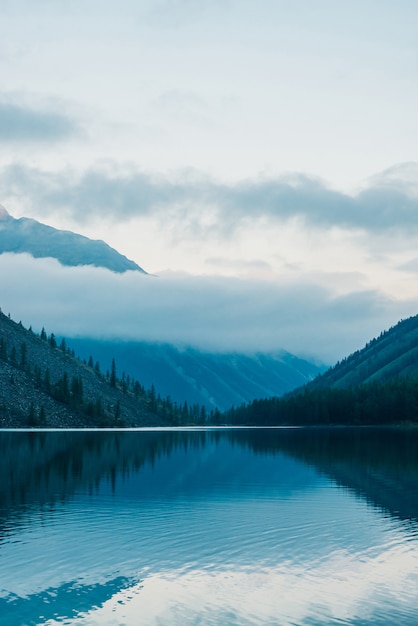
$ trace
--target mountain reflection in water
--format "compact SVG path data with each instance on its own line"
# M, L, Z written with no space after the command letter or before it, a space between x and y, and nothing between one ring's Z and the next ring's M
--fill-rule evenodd
M246 429L138 431L130 432L0 432L0 625L47 624L254 624L393 624L415 624L418 607L418 540L418 434L415 430L358 428L321 429Z

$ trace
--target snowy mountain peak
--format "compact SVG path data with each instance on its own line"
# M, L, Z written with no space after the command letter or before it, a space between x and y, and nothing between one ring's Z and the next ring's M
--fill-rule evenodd
M146 274L144 270L133 261L127 258L101 240L94 240L70 231L60 230L28 218L14 219L4 207L0 204L0 254L7 253L27 253L36 258L56 258L62 265L71 266L81 266L85 265L105 268L118 273L122 273L129 270L136 271Z

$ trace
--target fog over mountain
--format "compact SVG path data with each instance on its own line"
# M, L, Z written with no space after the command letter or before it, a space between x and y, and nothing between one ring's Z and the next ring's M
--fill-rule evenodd
M26 254L2 254L0 258L0 270L3 311L39 332L42 326L58 335L171 343L178 346L190 346L210 352L270 352L281 350L330 364L360 347L383 328L391 326L407 312L411 315L416 312L416 300L398 302L369 289L339 296L319 283L301 281L292 283L209 276L193 276L176 273L155 277L136 272L114 273L102 268L86 267L63 267L54 259L34 259Z

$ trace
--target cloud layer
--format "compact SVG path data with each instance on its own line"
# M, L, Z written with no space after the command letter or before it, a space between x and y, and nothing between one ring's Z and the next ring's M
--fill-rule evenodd
M417 302L394 303L376 292L365 291L337 297L320 285L300 283L285 285L228 278L175 275L159 278L129 272L121 276L96 268L64 268L52 260L34 260L28 255L0 255L1 295L0 307L14 318L39 330L43 326L59 335L100 337L168 342L178 345L190 345L210 351L266 352L284 349L296 354L309 356L331 363L358 348L402 317L416 312Z
M6 101L0 101L0 141L17 143L26 142L53 142L70 138L80 133L80 129L77 123L69 117L64 114L53 111L47 108L34 108Z
M148 216L175 221L199 233L204 228L206 233L230 234L249 221L266 219L278 221L301 220L308 228L329 229L337 227L351 231L359 230L376 234L396 231L403 234L418 233L418 164L408 164L396 170L397 174L390 170L375 178L361 191L354 195L331 189L321 180L300 174L287 175L270 179L247 180L231 184L223 184L194 173L165 177L153 175L131 166L122 167L110 162L89 169L81 174L64 170L57 172L43 171L20 164L5 166L0 171L0 182L4 196L3 200L20 201L31 210L48 214L61 209L76 220L106 219L119 222ZM409 177L401 176L407 170Z

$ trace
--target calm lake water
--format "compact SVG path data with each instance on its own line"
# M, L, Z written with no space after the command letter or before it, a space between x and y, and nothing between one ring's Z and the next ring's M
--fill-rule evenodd
M239 429L235 430L100 432L0 432L0 626L49 625L93 626L262 625L383 624L418 625L418 432L401 430L345 429Z

